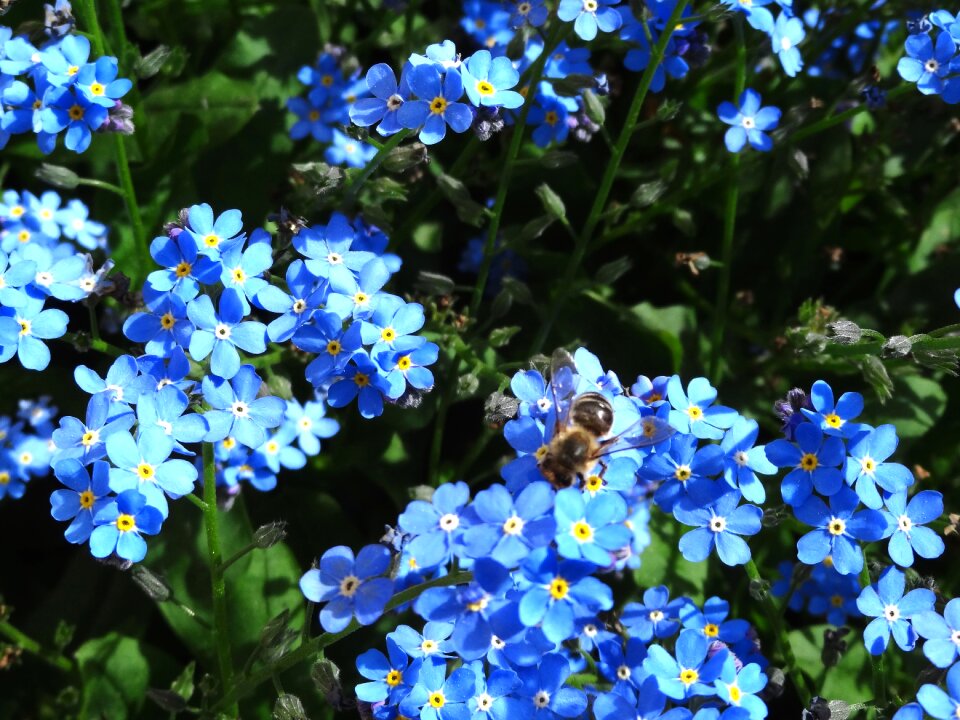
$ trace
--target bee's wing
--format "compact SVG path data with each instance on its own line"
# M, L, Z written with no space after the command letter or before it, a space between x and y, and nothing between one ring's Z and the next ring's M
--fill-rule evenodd
M570 401L575 394L575 386L574 377L576 373L576 368L574 360L571 354L563 348L558 348L551 354L550 385L556 420L554 436L560 428L568 424L567 414L570 406Z
M650 415L642 418L619 434L605 440L601 444L601 451L597 457L628 449L649 447L660 443L668 439L677 432L664 419Z

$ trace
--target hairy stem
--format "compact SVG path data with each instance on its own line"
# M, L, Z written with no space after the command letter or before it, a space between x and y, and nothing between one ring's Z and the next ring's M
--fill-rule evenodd
M25 651L41 659L60 670L67 673L74 671L75 667L72 660L53 650L44 647L37 641L31 638L7 621L0 619L0 636L5 637L15 645Z
M665 29L652 51L649 63L642 76L629 108L626 121L621 131L607 166L587 219L579 235L569 262L558 286L558 293L534 340L530 355L534 355L542 350L552 328L571 293L575 277L604 210L616 176L633 134L656 71L662 62L670 38L690 0L679 0L666 23Z
M233 671L226 600L226 587L223 572L223 555L220 537L216 491L216 472L213 443L203 443L203 485L205 506L203 509L208 551L208 560L211 576L211 593L214 621L214 636L221 686L225 689L233 686ZM235 704L231 711L231 717L238 717L238 712Z

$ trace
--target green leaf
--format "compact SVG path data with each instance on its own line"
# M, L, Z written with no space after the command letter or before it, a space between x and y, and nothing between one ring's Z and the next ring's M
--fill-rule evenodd
M631 313L640 323L644 327L658 338L669 350L673 359L673 371L679 370L683 355L683 349L680 339L681 335L694 327L694 314L691 307L681 306L656 307L649 303L641 303L631 308Z
M814 679L817 694L830 700L842 700L852 704L871 700L873 696L870 665L871 661L857 632L850 634L848 648L837 666L825 669L821 657L824 630L832 626L821 624L788 632L788 640L795 656L799 667Z
M171 133L180 119L188 115L198 119L206 131L205 138L207 147L220 144L239 132L253 117L259 108L258 97L251 82L232 78L215 71L202 76L160 88L144 98L143 106L151 121L151 135Z
M706 581L708 570L708 562L694 563L687 561L680 553L678 546L680 536L689 529L682 526L671 516L654 510L650 523L651 544L642 552L640 569L634 571L634 581L642 589L663 585L670 587L672 596L685 594L696 602L702 601L706 588Z
M417 248L426 253L436 253L441 249L442 233L442 228L440 223L434 222L419 224L413 232L413 241Z
M882 410L883 421L895 424L898 435L902 438L919 438L932 429L945 412L947 401L942 386L933 380L919 375L910 375L905 377L898 377L897 392Z
M150 668L137 640L117 633L110 634L88 641L78 648L75 654L83 684L83 698L80 715L84 717L106 717L117 720L138 716L149 682Z
M939 203L933 213L931 220L922 234L908 262L908 268L911 273L919 272L929 266L932 254L941 246L953 243L960 234L960 188L953 190L946 198Z
M522 329L518 326L499 327L491 331L489 338L489 343L491 347L498 348L502 347L508 344L513 337Z

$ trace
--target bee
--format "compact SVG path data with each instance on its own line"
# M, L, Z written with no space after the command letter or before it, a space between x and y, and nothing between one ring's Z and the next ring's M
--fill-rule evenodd
M574 362L569 353L559 348L552 356L550 384L554 407L555 425L553 434L540 461L540 471L555 488L560 489L572 486L579 478L583 478L604 456L627 449L652 446L670 437L675 431L665 422L657 417L647 416L620 433L608 437L613 427L615 418L613 404L600 392L586 392L575 397L564 407L564 401L576 392L573 386Z

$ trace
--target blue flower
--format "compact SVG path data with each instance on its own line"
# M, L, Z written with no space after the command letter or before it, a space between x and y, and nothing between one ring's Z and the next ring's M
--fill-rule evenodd
M411 663L407 653L388 635L386 639L387 656L378 650L372 649L360 655L356 661L356 667L360 674L371 682L359 683L355 689L357 698L365 702L373 703L385 701L396 706L406 696L417 682L422 661L418 658Z
M933 610L924 611L912 616L913 627L919 636L925 639L923 650L925 656L935 665L940 668L946 668L960 659L960 598L956 598L949 601L944 608L942 616Z
M599 495L587 504L578 488L567 488L557 493L555 501L555 515L557 522L557 549L563 557L574 559L586 559L601 567L607 567L612 562L611 553L630 543L633 534L623 523L627 515L627 505L619 494L609 493Z
M68 318L65 312L58 309L43 309L45 299L31 296L25 304L17 308L0 308L0 362L7 362L15 353L25 369L44 370L49 364L51 356L48 348L42 341L61 337L66 333ZM17 323L15 327L10 321L10 317ZM17 334L10 335L18 329Z
M448 678L446 674L447 664L442 658L428 658L423 661L416 683L400 704L400 710L403 715L409 717L418 717L422 720L466 720L469 716L469 711L465 704L472 696L475 684L475 674L466 667L456 668Z
M678 621L682 609L691 602L683 596L670 601L668 588L664 585L645 590L642 603L630 602L625 605L621 614L621 621L628 629L632 637L636 637L648 643L654 638L660 639L670 637L678 631L680 626Z
M107 109L114 107L117 100L125 95L132 88L132 82L126 78L117 79L118 69L118 59L104 56L97 59L95 63L85 64L79 71L76 77L75 85L89 102Z
M644 71L650 64L652 57L652 49L658 38L659 32L639 22L632 22L625 25L621 32L621 39L635 43L640 47L628 49L624 59L624 64L627 69L636 72ZM686 59L680 56L676 37L672 36L668 41L665 48L663 60L655 69L650 88L655 93L662 91L665 86L667 77L678 79L685 77L689 71L690 67ZM648 31L652 39L648 39Z
M380 290L390 278L391 273L384 261L376 257L363 263L357 277L350 273L340 273L335 276L331 273L331 293L327 302L327 309L345 320L352 317L356 319L369 317L375 308Z
M262 277L273 265L270 242L251 242L245 250L239 241L224 249L221 255L222 270L220 279L225 288L231 288L237 291L243 306L244 315L250 314L250 306L248 301L253 299L258 293L269 285L268 281Z
M927 33L909 35L905 43L906 57L900 58L897 67L898 72L904 80L916 83L919 91L926 95L940 94L944 91L946 75L957 71L956 62L957 47L956 42L950 33L941 31L936 39L936 44Z
M722 448L711 443L697 450L697 438L689 434L679 434L670 439L669 449L652 455L645 459L639 470L640 477L650 482L660 482L653 499L657 505L666 512L672 512L677 502L695 487L706 482L708 478L716 475L721 471L723 458Z
M684 557L691 562L704 561L715 547L722 563L730 566L744 564L750 560L751 554L748 545L740 536L757 534L761 526L762 510L754 505L737 506L742 496L738 490L731 490L724 493L703 507L689 496L680 500L673 510L675 517L684 524L698 527L682 536L679 543L679 548Z
M605 678L614 684L614 691L623 691L627 689L638 690L649 676L643 668L642 663L647 655L647 645L637 637L630 637L625 640L616 637L602 642L598 646L600 660L598 667Z
M104 378L100 378L94 371L83 365L77 366L74 371L75 381L84 391L92 395L103 393L109 398L112 404L109 414L111 418L129 411L129 405L136 404L141 393L148 389L147 382L140 376L138 362L132 355L125 355L116 359L108 370Z
M66 129L65 145L68 149L78 153L84 152L89 146L92 139L92 132L100 128L108 116L107 108L94 102L84 95L76 95L70 87L51 88L44 97L46 109L43 115L43 132L54 134Z
M774 474L777 468L767 458L764 446L754 447L759 431L758 422L739 416L733 425L724 436L721 446L725 454L724 461L724 478L731 487L739 489L747 501L763 504L766 498L764 487L757 477L757 473L766 474Z
M803 67L803 61L799 50L796 46L804 39L805 33L803 22L800 18L794 17L786 12L781 12L776 21L771 33L771 44L780 61L785 73L790 77L795 77Z
M318 455L321 449L320 438L330 438L338 432L340 427L338 422L334 419L325 417L325 404L320 401L309 401L302 406L297 400L288 400L284 414L285 422L297 432L297 439L301 450L309 456Z
M439 347L433 342L424 342L421 336L412 336L396 341L394 350L382 352L376 356L377 364L386 374L387 383L392 386L408 385L419 390L431 390L434 384L434 374L424 366L436 363L439 353Z
M421 329L425 321L423 306L418 303L406 303L401 299L388 296L379 303L369 319L361 322L361 337L365 345L372 345L370 352L372 358L385 351L394 349L398 341L407 340L407 336ZM417 338L414 346L404 346L404 350L412 350L426 342L421 338Z
M397 119L403 127L412 129L420 128L419 139L426 145L435 144L444 138L447 124L457 133L465 132L470 126L473 120L473 114L469 106L463 103L457 102L463 95L463 81L459 73L452 72L441 75L435 65L428 64L415 67L410 74L410 87L419 99L406 101L397 112Z
M454 628L453 624L442 622L426 622L422 632L418 632L408 625L400 625L392 632L387 635L387 639L392 639L406 654L413 658L420 658L431 655L436 655L444 657L449 657L449 644L448 640Z
M376 155L377 149L369 143L357 140L334 128L332 132L332 143L324 152L324 158L328 163L356 168L362 168Z
M200 285L211 285L218 282L221 264L205 255L199 255L197 241L190 232L181 232L174 239L167 236L156 237L151 243L150 250L151 257L165 269L151 272L146 281L153 289L163 292L172 292L186 302L195 298L199 292Z
M814 489L825 496L831 496L844 486L844 478L839 466L844 462L845 452L842 440L837 437L826 437L817 425L805 421L795 428L796 445L784 439L775 440L765 447L765 455L774 466L794 468L782 479L781 490L784 501L794 507L805 503L810 497Z
M764 7L775 0L722 0L722 3L735 10L737 10L745 14L748 22L754 29L769 33L772 31L774 23L772 13Z
M917 692L917 698L926 713L939 720L952 720L960 716L960 662L953 665L947 673L946 678L947 692L934 685L928 684L923 685Z
M738 670L737 666L732 657L728 656L719 678L714 681L715 688L718 696L733 707L743 709L749 714L743 720L761 720L768 715L767 704L756 695L767 685L768 678L761 670L760 666L753 663L747 664ZM737 719L742 716L736 715Z
M193 491L197 475L197 469L193 464L181 459L168 459L174 447L174 441L158 427L143 429L136 440L126 432L113 433L106 440L107 455L114 467L110 470L110 489L117 493L133 489L143 494L149 504L160 510L165 519L168 509L166 498L177 499Z
M740 152L748 142L754 149L766 152L772 149L773 143L767 132L777 127L781 117L781 110L775 106L761 107L761 96L755 90L748 88L740 95L738 108L729 102L722 103L718 109L718 116L724 122L732 126L726 131L725 142L727 149L734 153Z
M465 529L470 521L462 514L470 498L469 489L465 482L444 483L434 491L432 501L414 500L399 517L399 526L405 532L414 536L406 548L416 559L420 568L432 568L449 562L459 547Z
M52 432L52 439L58 450L54 457L54 463L70 458L80 459L85 465L106 456L105 439L115 432L129 430L136 420L135 416L126 405L113 403L105 394L96 394L89 399L84 423L72 416L61 417L59 428ZM114 416L110 417L111 410L114 410Z
M302 350L318 354L306 367L305 376L317 389L327 386L332 379L341 374L349 361L356 352L362 352L361 324L357 322L351 324L344 330L344 323L336 314L327 312L318 312L315 316L312 324L306 326L294 336L293 343Z
M868 651L874 655L881 655L888 646L891 633L898 647L905 651L911 651L916 644L917 634L908 621L914 616L923 612L932 610L937 596L930 590L925 588L917 588L904 595L905 575L895 567L888 567L881 573L878 583L864 588L857 601L857 606L864 616L876 618L869 623L864 631L864 643Z
M680 701L696 696L707 696L716 694L712 683L720 676L729 651L723 649L707 658L710 643L700 631L688 629L681 631L676 643L676 658L659 645L651 645L648 650L648 656L643 663L644 670L656 677L659 690L668 697Z
M72 521L63 534L68 541L75 544L85 543L89 538L94 528L94 516L110 501L106 498L110 494L109 481L110 465L102 461L95 461L92 466L92 474L78 459L66 459L54 465L54 473L57 478L67 489L55 490L50 496L52 517L59 521Z
M382 577L389 569L392 554L384 545L373 544L363 547L355 558L351 549L345 546L337 546L326 551L320 559L319 568L309 570L301 578L300 587L305 597L312 602L325 604L319 615L321 626L328 632L335 633L344 630L355 616L358 623L369 626L382 615L386 604L393 592L393 582L387 577Z
M528 116L528 123L534 128L532 138L537 146L545 148L553 142L562 143L567 139L570 127L568 121L569 112L561 99L541 92L536 94Z
M621 0L591 0L587 2L580 0L561 0L557 10L558 18L565 22L574 21L574 30L581 39L588 41L595 39L597 35L598 29L604 32L613 32L621 26L622 18L618 11L610 6L618 4Z
M135 489L124 491L98 511L94 517L95 526L90 537L91 554L98 558L107 558L115 552L119 558L133 562L139 562L146 556L147 545L141 534L152 535L159 533L164 518L160 511L147 502L147 498Z
M472 698L467 702L467 707L473 711L470 720L526 720L532 716L532 708L527 700L514 696L521 683L517 673L510 669L493 669L487 678L482 661L474 661L465 666L474 673L475 681Z
M187 315L196 327L190 338L189 351L195 361L202 361L212 353L210 368L212 373L224 379L232 379L240 368L241 362L237 347L250 354L260 354L266 351L266 325L256 321L243 321L244 315L243 301L238 291L227 287L220 296L219 313L215 311L210 296L203 295L190 302L187 307Z
M727 620L729 613L729 603L721 598L714 596L705 601L703 611L699 611L691 601L686 603L679 609L684 628L699 630L710 641L718 640L729 645L742 641L749 631L749 622L738 619Z
M514 34L509 24L510 16L501 3L484 0L464 0L463 5L463 16L460 22L461 27L481 46L492 48L499 46L504 46L510 41Z
M73 199L68 202L65 208L58 210L55 215L56 221L61 225L62 235L74 241L83 249L92 251L106 246L107 227L103 224L89 219L89 209L81 200Z
M29 298L23 288L33 281L36 273L36 265L35 261L14 258L12 263L8 264L9 259L7 254L0 252L0 299L0 305L8 307L20 307L28 303Z
M165 356L176 346L188 346L194 328L193 324L187 317L187 306L181 297L172 293L163 293L147 305L149 311L134 313L128 317L123 326L124 335L133 342L143 343L148 354ZM152 294L148 284L144 289L144 299Z
M488 50L480 50L465 61L460 67L464 88L471 103L478 107L490 107L501 106L511 110L523 105L524 99L518 92L511 90L519 81L519 73L513 66L509 58L504 56L493 58Z
M188 223L185 231L193 238L199 253L204 254L214 260L219 260L221 247L225 244L230 245L232 241L242 239L242 213L236 209L230 209L215 218L211 206L205 203L191 206L188 210ZM186 247L182 246L185 258L187 251Z
M814 410L804 408L800 409L808 419L819 425L825 434L833 436L849 438L868 428L861 424L851 422L863 411L863 398L860 393L852 392L846 392L842 394L838 401L834 402L834 394L830 386L825 382L821 380L814 383L810 396Z
M548 15L548 9L545 5L544 0L515 0L512 4L512 13L510 17L510 26L515 29L518 29L524 25L528 25L532 27L539 27L544 24Z
M822 562L829 554L837 571L843 575L859 573L863 566L863 553L857 541L874 541L881 538L886 527L886 522L881 514L875 510L867 509L856 512L859 502L857 494L845 486L829 498L829 507L818 497L812 496L794 509L798 519L816 529L809 532L797 541L798 559L805 564L813 565Z
M331 385L328 392L328 402L331 407L344 407L356 398L361 416L368 419L382 415L384 397L395 399L399 397L403 390L399 385L383 376L375 363L364 352L360 351L350 356L350 363L342 370L342 377Z
M180 443L192 443L201 442L210 429L204 416L191 412L184 414L189 406L189 399L185 393L174 385L167 385L154 392L145 392L140 396L137 408L138 430L142 432L149 428L157 427L179 444L175 447L178 452L186 452Z
M282 421L285 405L283 400L274 396L257 397L263 383L252 365L243 365L231 380L213 376L206 376L202 383L203 397L212 408L203 415L211 430L204 441L213 442L229 437L252 449L258 448L266 441L266 430L277 427Z
M942 493L934 491L920 491L907 503L907 494L904 490L889 495L886 500L887 510L883 512L887 520L887 529L883 537L890 537L888 548L889 555L894 562L903 567L911 567L914 560L914 552L924 558L930 559L938 557L943 554L945 547L943 541L935 531L922 526L939 518L943 513L944 506Z
M613 600L611 588L590 574L596 569L592 562L577 560L560 560L555 550L545 546L531 552L522 563L520 567L523 579L519 582L522 595L519 601L519 619L527 627L540 626L549 641L560 643L576 635L574 619L576 611L593 613L613 608Z
M690 381L685 393L679 376L674 375L670 379L667 386L669 401L672 409L669 414L669 423L681 433L691 433L698 438L719 440L725 435L723 431L731 427L739 415L730 408L713 404L716 399L717 392L704 377L698 377Z
M922 707L917 703L910 703L900 708L893 716L891 720L924 720L924 715Z
M913 475L903 464L884 462L895 452L898 442L895 426L888 424L856 435L849 443L847 450L850 456L846 464L845 473L847 483L853 486L865 505L876 510L883 506L883 499L877 489L878 485L887 492L892 493L898 492L913 484Z
M288 266L286 273L286 282L289 293L274 285L267 285L256 293L256 304L269 311L281 315L267 325L267 335L272 342L284 342L290 339L296 332L313 318L315 312L325 303L329 289L328 284L320 282L307 268L303 260L297 259Z
M558 718L576 718L586 711L588 699L582 690L566 685L567 679L571 673L570 662L560 653L550 653L543 656L539 663L529 667L520 668L519 673L522 684L521 694L532 701L536 720L558 720Z
M351 122L362 127L369 127L379 122L377 130L383 136L395 134L403 127L398 118L398 112L409 98L410 93L407 75L407 65L402 69L399 86L393 69L385 63L379 63L372 66L366 73L366 83L369 90L375 97L358 99L350 108L349 114Z
M550 544L556 533L556 522L553 515L555 493L548 483L539 480L524 487L515 498L501 485L497 484L478 493L471 506L475 519L462 538L466 553L470 558L489 557L507 567L514 567L534 549Z

